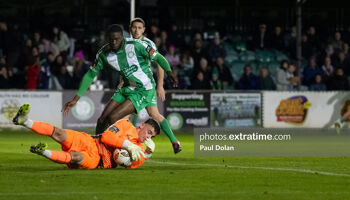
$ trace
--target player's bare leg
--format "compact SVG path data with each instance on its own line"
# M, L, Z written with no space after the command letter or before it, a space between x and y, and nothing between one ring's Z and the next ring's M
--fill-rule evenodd
M108 114L107 121L111 124L119 120L124 118L126 116L131 114L135 112L135 108L131 101L128 99L123 102L117 107L115 108L114 112L111 112L109 116Z
M30 109L30 104L23 104L20 108L12 122L17 125L21 125L33 131L38 134L51 137L52 139L61 144L67 140L67 133L62 129L55 127L50 124L29 119L28 116ZM64 152L47 150L48 145L44 143L38 143L40 144L31 146L30 151L39 155L41 155L57 163L63 163L80 164L83 162L84 158L83 154L76 152L70 152L72 153Z
M121 103L116 101L112 99L111 99L106 106L101 115L98 119L97 122L96 129L95 133L97 134L101 134L102 133L107 129L110 124L108 117L111 113L115 111L116 109ZM112 123L114 123L113 121Z
M182 149L179 141L178 141L170 127L168 120L163 117L159 112L157 107L155 106L150 106L146 108L149 115L160 124L160 126L163 131L168 137L170 140L172 144L173 148L175 154L180 152Z

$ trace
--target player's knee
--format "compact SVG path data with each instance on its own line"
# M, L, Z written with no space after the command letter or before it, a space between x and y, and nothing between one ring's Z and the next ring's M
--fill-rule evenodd
M67 137L67 132L66 134L65 130L55 127L54 131L51 137L57 141L59 142L63 142L65 141Z
M83 163L84 159L84 155L82 153L78 152L72 152L70 153L72 158L71 161L72 164L79 164Z
M157 122L161 122L164 118L158 111L153 111L149 113L150 117L157 121Z

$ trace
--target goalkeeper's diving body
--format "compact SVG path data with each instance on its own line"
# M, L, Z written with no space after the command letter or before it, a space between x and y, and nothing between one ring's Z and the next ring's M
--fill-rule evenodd
M120 72L124 83L122 87L115 92L103 111L97 122L96 130L96 134L102 133L108 126L128 115L135 112L137 113L147 107L147 111L152 110L157 107L157 100L155 88L155 82L152 75L150 62L155 60L166 73L168 78L177 86L177 80L174 76L167 60L150 45L142 40L135 40L131 38L124 38L122 34L123 30L118 24L110 25L107 31L107 37L108 43L100 49L96 56L95 63L88 72L84 75L78 91L73 100L66 103L62 109L62 111L66 116L70 110L79 100L85 93L97 75L105 66L109 66ZM159 122L161 128L171 141L176 154L182 150L179 142L174 135L167 120L163 116L159 117L159 112L149 112L152 118Z
M57 142L60 143L63 151L58 151L48 150L46 144L40 143L35 146L31 146L30 151L39 155L41 155L57 163L66 164L70 168L86 169L105 168L113 168L117 167L117 163L113 157L113 153L117 148L128 150L131 160L125 167L132 168L137 168L149 158L150 158L154 150L155 146L151 138L159 134L160 128L158 124L155 120L151 119L148 120L136 129L129 120L120 120L116 122L100 135L92 136L85 133L72 130L58 128L46 123L32 120L27 117L30 109L30 104L23 104L20 108L13 120L14 124L24 126L38 134L50 137ZM145 150L142 143L146 144L146 148Z

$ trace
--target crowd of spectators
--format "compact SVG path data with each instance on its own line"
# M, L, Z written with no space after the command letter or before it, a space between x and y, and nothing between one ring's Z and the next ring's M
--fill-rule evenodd
M349 90L350 60L349 46L350 42L350 28L343 32L337 31L332 35L319 34L314 26L307 27L302 36L302 48L303 66L299 70L295 64L296 56L296 26L291 27L288 31L283 31L281 27L269 27L265 24L260 24L255 32L244 34L250 36L244 41L247 51L255 52L262 51L278 51L287 55L287 59L280 61L274 74L267 65L261 66L257 72L250 61L242 65L242 72L238 77L234 77L232 67L226 58L230 55L225 44L234 33L228 33L224 35L215 29L215 24L211 24L210 29L187 34L180 30L176 24L172 24L168 30L161 30L156 24L146 28L147 37L154 41L160 53L167 59L179 81L179 88L173 88L171 84L166 81L164 85L166 89L222 90L228 89L245 90L296 90L300 89L317 91L334 90ZM69 35L70 30L63 30L57 25L52 26L50 31L34 30L30 32L21 32L17 25L10 26L3 20L0 24L0 89L16 88L21 89L77 89L83 76L88 70L98 49L106 42L103 31L87 40L79 41ZM119 79L118 74L107 68L99 76L105 88L115 88ZM157 74L154 66L155 77ZM124 35L128 35L127 30ZM84 46L89 48L79 48Z

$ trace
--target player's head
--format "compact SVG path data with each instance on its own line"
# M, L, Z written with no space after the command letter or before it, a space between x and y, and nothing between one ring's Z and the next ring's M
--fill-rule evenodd
M106 33L106 37L109 44L112 50L118 50L122 44L124 40L123 35L123 30L121 26L117 24L113 24L109 26Z
M155 120L151 119L149 119L140 126L139 126L137 130L138 130L138 134L141 142L144 142L146 139L154 137L160 133L160 128L158 124Z
M135 19L131 20L129 28L131 34L134 39L142 39L143 34L145 31L145 23L143 19L141 18L133 18Z

